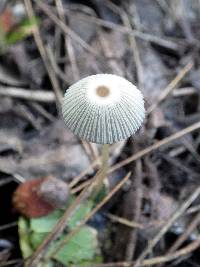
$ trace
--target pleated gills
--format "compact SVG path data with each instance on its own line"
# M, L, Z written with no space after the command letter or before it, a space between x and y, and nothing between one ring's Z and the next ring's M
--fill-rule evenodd
M87 91L87 82L79 82L76 84L71 86L66 93L63 102L63 116L66 126L81 138L95 143L104 144L108 143L109 144L128 138L138 130L144 119L145 113L143 97L139 90L134 85L132 89L129 82L129 87L123 86L120 92L120 98L108 104L102 104L96 103L87 97L86 91ZM127 81L120 77L120 79Z

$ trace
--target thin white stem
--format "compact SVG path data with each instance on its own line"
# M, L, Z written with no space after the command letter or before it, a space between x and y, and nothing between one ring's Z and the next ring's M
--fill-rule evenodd
M104 179L105 179L108 168L109 151L109 144L105 144L103 145L102 154L102 164L99 175L97 176L95 188L94 192L94 196L96 196L99 192L101 189Z

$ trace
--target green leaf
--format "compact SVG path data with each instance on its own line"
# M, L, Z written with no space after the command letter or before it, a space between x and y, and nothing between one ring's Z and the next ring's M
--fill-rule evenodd
M78 208L69 220L68 223L69 228L73 229L75 227L80 223L80 221L84 219L86 215L90 212L93 206L93 202L91 201L87 201L87 202L80 204L79 208Z
M31 248L32 246L33 250L36 250L37 248L43 241L48 234L49 233L42 233L32 232L30 236L30 240Z
M33 251L30 245L29 235L30 233L28 222L28 220L23 217L20 217L18 221L18 229L20 238L19 243L20 243L20 247L23 257L26 258L30 256L33 252Z
M30 226L31 230L37 233L46 233L51 232L51 231L56 224L58 220L59 220L63 213L63 211L59 210L55 210L54 212L46 216L45 216L38 218L34 218L30 219Z
M107 195L108 193L108 189L105 185L104 183L101 188L100 189L100 190L97 195L96 195L94 199L94 203L97 204L101 202Z
M50 232L53 228L57 222L63 214L63 211L61 210L57 210L55 211L49 215L38 218L34 218L30 219L30 226L31 230L36 231L34 232L41 233ZM79 207L72 216L69 220L68 225L70 228L74 228L77 224L79 224L82 219L91 211L93 204L91 201L87 201L79 206Z
M5 38L6 45L10 45L22 40L28 36L32 34L34 28L38 23L38 19L34 17L30 19L27 19L23 20L17 28L6 35Z
M97 237L97 232L94 228L87 226L85 226L80 229L78 233L74 235L66 245L64 245L54 257L56 260L64 264L64 265L69 264L75 264L79 263L80 264L85 261L89 261L94 260L95 256L96 255L97 255L98 242ZM65 237L63 236L60 240L62 241Z
M97 235L97 231L93 228L89 226L84 226L66 243L57 253L54 258L56 260L62 263L66 266L71 267L82 267L86 266L91 263L96 263L100 261ZM26 230L20 232L20 240L23 244L23 249L21 245L21 248L26 251L23 254L24 257L30 256L37 248L51 231L62 216L64 212L63 210L57 210L47 216L36 218L29 219L29 221L22 218L21 221L21 228ZM68 225L67 232L65 231L58 240L54 241L50 247L47 256L51 256L52 253L55 249L66 237L69 232L69 230L75 228L85 217L91 210L93 206L93 201L87 201L82 203L69 220ZM52 261L46 263L42 263L40 267L52 267ZM72 203L74 200L73 196L70 202ZM27 252L27 248L30 250ZM23 239L23 234L25 236Z

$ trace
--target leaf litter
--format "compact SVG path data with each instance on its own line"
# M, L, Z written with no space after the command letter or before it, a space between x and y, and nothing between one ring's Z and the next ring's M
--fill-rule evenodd
M195 0L189 2L184 0L170 1L157 0L153 1L104 1L63 1L63 9L66 25L80 37L79 42L65 34L60 23L56 24L36 2L32 0L45 50L49 46L54 59L49 61L49 66L54 73L61 93L77 79L100 72L114 73L126 77L135 83L139 84L138 67L133 56L137 52L132 50L128 37L135 36L142 72L141 79L147 108L154 104L169 84L190 61L194 66L182 78L165 98L156 107L147 118L145 124L133 141L115 145L110 161L111 165L119 162L149 146L199 121L199 46L198 42L199 32L199 1ZM98 155L85 146L65 128L58 112L55 102L49 101L37 103L31 97L27 100L5 94L10 88L40 91L53 93L52 84L33 37L29 32L29 36L24 36L3 48L1 52L0 87L4 88L4 94L0 100L0 162L1 180L15 178L0 188L2 207L7 217L0 220L1 225L9 223L16 219L12 214L12 207L3 200L3 190L7 191L11 199L16 184L16 177L21 177L25 180L51 175L70 183L76 177L83 173ZM200 142L199 131L195 131L150 153L134 163L129 164L108 176L111 189L118 182L125 172L131 170L133 173L127 184L109 202L106 207L98 212L92 221L97 232L103 227L103 234L99 235L102 254L105 262L136 260L169 218L183 202L199 185L199 154ZM177 239L186 231L189 224L195 220L195 214L184 214L166 233L152 252L152 257L164 255ZM180 262L173 261L178 266L197 266L200 261L197 251L193 251L188 257L182 257ZM18 244L17 228L14 228L1 233L1 238ZM199 238L198 225L184 240L189 243ZM132 29L126 30L118 10L125 12L131 24ZM142 229L133 229L121 223L123 219L142 225ZM59 19L54 0L43 3ZM80 183L89 180L96 170L97 165L84 175ZM20 254L10 249L10 259L20 258ZM17 3L8 3L5 7L15 11ZM17 17L17 24L27 17L24 9L21 17ZM106 214L114 215L120 223L113 222ZM193 204L194 208L199 205L199 197ZM86 42L89 47L85 49L82 41ZM1 12L7 12L3 4ZM66 46L62 41L66 37ZM12 27L6 30L13 31ZM23 2L19 1L23 7Z

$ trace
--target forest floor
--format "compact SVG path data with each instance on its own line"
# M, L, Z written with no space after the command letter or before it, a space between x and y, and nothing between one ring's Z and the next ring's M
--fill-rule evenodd
M137 85L144 95L147 113L144 125L134 137L111 146L107 189L109 193L131 171L130 178L93 218L92 222L99 235L100 249L104 261L97 266L159 266L196 267L200 266L200 240L200 87L200 0L134 0L102 0L55 0L37 1L26 0L22 1L1 1L0 6L0 182L0 266L24 266L19 244L18 223L19 214L12 205L13 194L18 185L26 181L51 175L68 183L77 179L73 186L78 186L90 180L99 168L100 145L90 144L75 137L64 125L60 110L63 94L70 85L81 78L98 73L112 73L124 77Z

